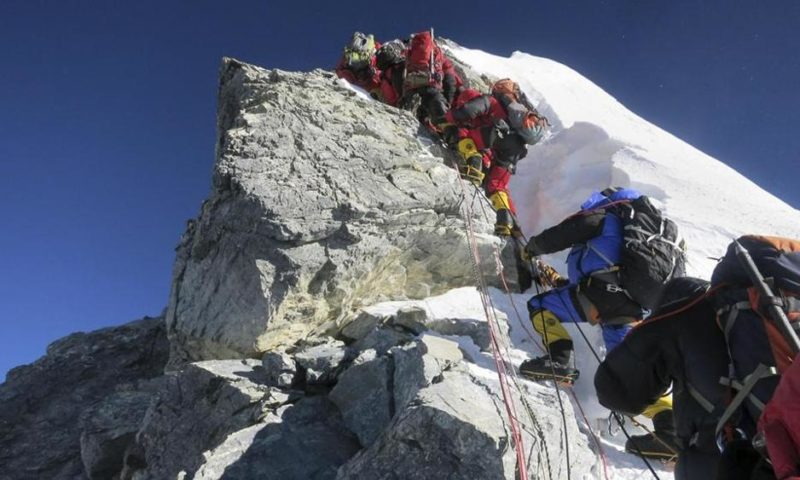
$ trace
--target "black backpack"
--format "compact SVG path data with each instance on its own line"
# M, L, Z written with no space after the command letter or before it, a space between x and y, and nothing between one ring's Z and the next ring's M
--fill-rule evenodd
M385 70L390 67L404 62L407 48L403 41L396 39L381 45L376 54L376 65L378 69Z
M619 282L625 289L630 298L646 309L653 310L657 305L666 283L673 278L685 276L685 243L679 238L677 225L671 220L663 216L662 212L653 205L647 196L643 195L635 199L612 204L607 210L620 218L623 225L623 248L619 273Z

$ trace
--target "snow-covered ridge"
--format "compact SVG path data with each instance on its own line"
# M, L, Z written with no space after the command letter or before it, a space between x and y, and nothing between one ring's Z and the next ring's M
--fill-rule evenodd
M732 237L747 233L800 237L800 213L731 168L636 115L603 90L575 71L554 61L519 52L506 59L474 49L454 48L451 53L477 71L496 77L513 78L552 123L551 137L530 150L528 157L519 164L517 175L512 179L511 187L525 234L532 235L556 223L576 210L589 193L613 185L631 186L652 197L680 227L689 249L688 274L707 278Z

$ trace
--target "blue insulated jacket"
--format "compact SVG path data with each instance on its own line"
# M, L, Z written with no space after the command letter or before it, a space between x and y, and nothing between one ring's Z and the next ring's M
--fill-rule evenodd
M623 225L621 219L612 214L607 214L604 219L603 226L600 234L594 238L584 243L574 245L569 254L567 260L570 283L576 284L594 272L620 264L623 245ZM630 189L623 189L606 196L599 192L594 192L581 206L581 212L586 212L601 208L613 202L624 200L633 200L641 196L640 192Z

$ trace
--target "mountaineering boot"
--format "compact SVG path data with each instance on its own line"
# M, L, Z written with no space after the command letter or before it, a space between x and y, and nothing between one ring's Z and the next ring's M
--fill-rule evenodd
M461 178L469 181L478 188L481 184L485 176L482 170L482 157L478 155L469 158L465 161L459 163L459 171Z
M527 378L538 381L545 380L554 380L562 384L571 385L579 378L579 372L575 367L573 344L571 340L564 339L560 339L550 343L549 348L550 352L550 356L543 356L522 362L519 369L521 375Z
M511 236L514 228L514 220L510 210L506 209L501 209L496 212L496 220L494 234L501 237L506 237Z
M510 200L507 192L499 190L492 193L489 197L491 203L496 212L495 235L502 236L510 236L514 227L515 222L513 212L512 214Z
M673 414L673 410L664 410L657 414L652 419L654 428L653 432L642 435L632 435L625 445L625 450L630 453L650 458L669 459L677 456L678 448L676 442L675 430Z

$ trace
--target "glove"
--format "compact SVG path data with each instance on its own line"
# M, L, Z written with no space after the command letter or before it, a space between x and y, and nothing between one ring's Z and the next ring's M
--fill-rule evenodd
M555 287L561 287L569 284L568 280L561 276L556 269L538 259L535 262L542 283Z

